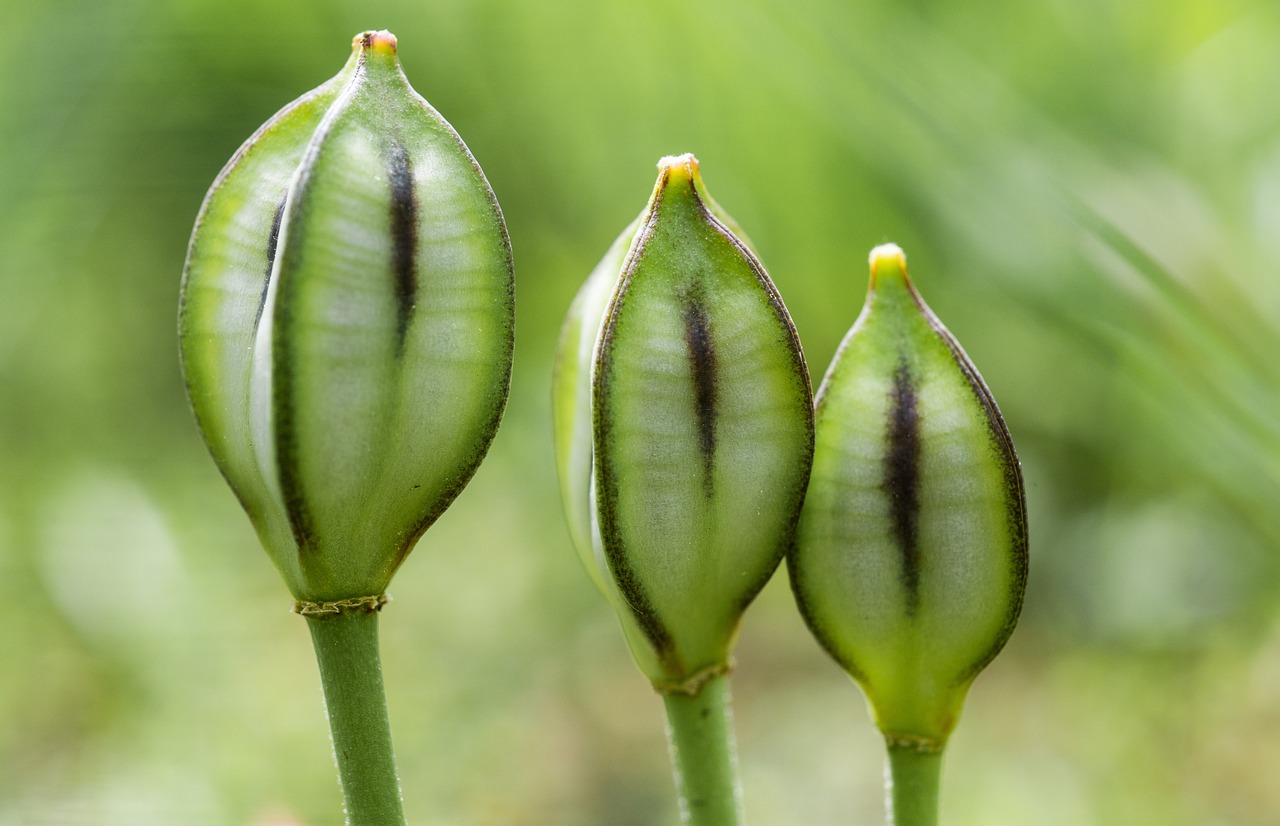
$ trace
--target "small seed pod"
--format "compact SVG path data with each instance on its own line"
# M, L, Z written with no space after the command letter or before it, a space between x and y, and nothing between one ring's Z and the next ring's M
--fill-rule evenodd
M209 448L297 599L330 602L379 595L422 532L436 519L471 478L495 433L507 396L513 345L513 274L510 247L499 207L479 167L454 129L410 87L398 63L395 37L388 32L365 32L354 39L352 57L336 77L279 111L244 144L213 183L195 225L184 275L180 314L181 355L190 401Z
M872 250L870 285L865 305L830 367L817 397L814 469L789 563L794 593L808 625L825 649L864 689L877 723L892 745L939 751L955 725L969 684L1006 643L1019 615L1027 572L1025 502L1020 470L1008 431L986 385L957 342L930 311L909 280L903 251L892 244Z
M810 385L797 335L779 295L759 262L706 192L694 157L663 158L654 192L639 220L624 232L583 286L566 320L558 357L555 396L557 448L563 493L574 540L589 570L615 605L637 664L660 691L696 694L704 679L727 669L742 613L772 574L789 544L807 483L813 443Z

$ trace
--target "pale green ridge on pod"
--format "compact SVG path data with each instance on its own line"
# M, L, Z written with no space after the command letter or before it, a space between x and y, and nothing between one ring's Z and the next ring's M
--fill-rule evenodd
M908 278L905 257L898 247L889 244L872 251L870 284L865 306L841 346L817 395L815 454L812 475L789 564L794 593L808 625L825 649L862 685L877 723L892 744L927 750L940 749L955 726L969 684L1006 643L1020 611L1027 572L1026 508L1021 475L1011 439L989 390L957 342L924 303Z
M514 285L510 246L498 204L480 169L457 133L409 84L399 66L395 38L388 32L365 32L354 39L352 58L335 78L281 110L244 144L214 182L196 222L184 274L179 331L188 395L207 444L296 598L321 601L380 594L417 539L464 487L488 449L505 405L512 358Z
M639 224L638 219L628 226L614 242L579 290L564 321L558 346L553 383L553 413L558 475L571 538L588 573L603 593L612 598L614 591L598 541L593 541L592 502L593 452L591 410L591 372L601 323L618 283L620 274Z
M696 693L705 677L727 669L742 613L773 573L789 544L806 486L813 445L811 391L799 341L779 295L758 261L706 194L695 158L686 155L663 159L653 195L637 224L620 238L579 294L562 334L555 400L561 479L576 545L619 613L625 635L639 666L659 690Z

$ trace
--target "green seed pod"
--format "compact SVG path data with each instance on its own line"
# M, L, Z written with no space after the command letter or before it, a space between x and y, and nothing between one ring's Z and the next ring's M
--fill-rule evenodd
M969 684L1006 643L1019 615L1027 572L1025 501L1018 462L1007 430L989 390L957 342L924 303L909 280L903 251L892 244L872 250L870 286L865 306L834 360L818 393L814 468L789 565L795 596L811 630L826 649L863 687L877 723L891 743L926 751L941 749L956 723Z
M513 275L510 246L498 204L481 170L457 133L409 84L400 68L393 34L367 31L354 39L352 57L336 77L279 111L244 144L218 176L205 200L191 240L183 283L180 316L181 355L190 401L209 448L294 595L301 601L331 602L380 595L414 543L469 481L493 438L507 397L513 345Z
M663 158L653 195L638 221L622 234L584 285L570 312L561 340L555 391L557 450L566 509L579 553L614 605L637 664L660 691L696 694L704 679L727 670L742 613L772 574L789 544L806 486L813 447L811 391L799 341L781 298L758 261L705 191L693 155Z

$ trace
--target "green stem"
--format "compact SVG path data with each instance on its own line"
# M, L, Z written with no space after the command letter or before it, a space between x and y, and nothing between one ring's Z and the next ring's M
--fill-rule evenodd
M910 747L889 746L886 779L886 790L887 822L890 826L936 826L938 819L939 784L942 759L942 751L923 751Z
M307 616L320 671L337 764L344 797L348 826L401 826L405 823L393 753L378 647L377 626L378 614L372 610L347 610L340 613Z
M682 822L691 826L739 826L744 823L741 791L737 776L736 744L734 739L728 676L718 675L706 681L696 696L676 693L664 695L668 724L668 733L679 796Z

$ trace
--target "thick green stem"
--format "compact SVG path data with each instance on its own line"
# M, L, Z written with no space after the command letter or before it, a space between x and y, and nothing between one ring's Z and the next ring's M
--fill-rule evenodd
M744 823L741 791L737 775L736 743L734 739L728 676L718 675L706 681L696 696L676 693L664 695L668 722L668 732L683 823L693 826L739 826Z
M936 826L938 818L939 785L942 756L941 751L922 751L916 748L890 745L888 749L888 762L886 774L886 793L887 823L891 826Z
M348 826L401 826L405 823L393 753L378 647L377 626L378 614L372 610L348 610L340 613L307 616L323 685L325 700L344 799Z

